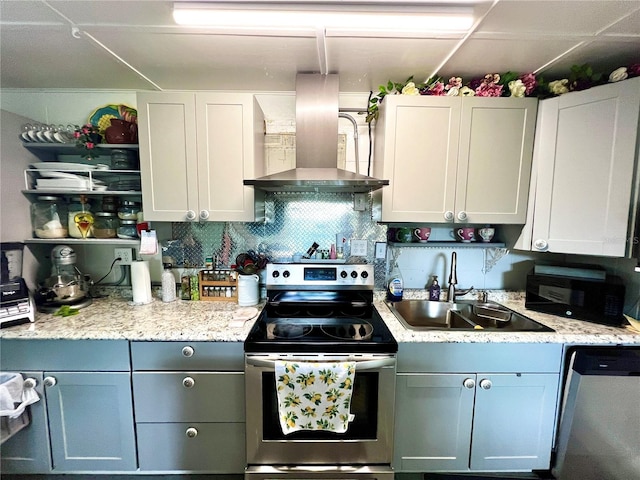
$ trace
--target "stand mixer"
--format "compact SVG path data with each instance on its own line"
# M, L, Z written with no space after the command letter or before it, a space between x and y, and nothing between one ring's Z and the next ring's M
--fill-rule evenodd
M54 313L62 304L80 308L90 305L93 301L89 297L89 288L92 284L90 276L80 272L76 266L76 252L68 245L58 245L53 248L51 252L52 269L51 276L46 279L35 293L34 297L39 311L47 313Z

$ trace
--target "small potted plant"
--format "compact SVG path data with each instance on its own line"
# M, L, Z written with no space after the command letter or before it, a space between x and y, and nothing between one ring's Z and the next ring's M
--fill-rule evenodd
M98 154L94 153L95 146L102 142L102 135L98 132L98 128L90 124L86 124L81 127L77 128L74 133L74 136L76 140L76 146L86 151L82 156L84 158L90 160L94 158L99 158Z

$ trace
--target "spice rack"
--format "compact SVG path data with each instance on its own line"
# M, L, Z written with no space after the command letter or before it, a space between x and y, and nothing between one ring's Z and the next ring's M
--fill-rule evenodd
M237 287L236 272L232 270L203 270L198 273L200 300L205 301L237 302Z

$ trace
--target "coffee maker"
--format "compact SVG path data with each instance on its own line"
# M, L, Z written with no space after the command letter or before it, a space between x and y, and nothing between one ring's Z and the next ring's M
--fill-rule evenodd
M34 322L35 307L33 299L22 276L22 258L24 245L15 241L14 243L1 243L0 266L0 328L4 328L25 323Z
M76 253L69 245L57 245L51 250L52 274L43 282L35 293L35 300L39 311L46 313L53 313L58 310L60 306L67 305L76 308L86 307L92 303L89 293L89 289L92 283L89 275L82 274L76 266Z

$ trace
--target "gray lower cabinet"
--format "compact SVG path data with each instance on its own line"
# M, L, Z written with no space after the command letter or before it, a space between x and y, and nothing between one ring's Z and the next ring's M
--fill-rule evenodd
M538 344L401 344L398 359L394 468L400 472L470 471L518 471L550 468L550 462L557 406L562 345Z
M245 443L244 372L243 343L171 342L132 342L133 386L140 472L186 472L236 474L243 473L246 464Z
M137 469L136 458L128 342L123 341L63 340L2 340L1 345L2 371L21 373L37 380L36 388L42 400L30 407L32 423L2 445L2 471L8 473L47 473L133 471Z

